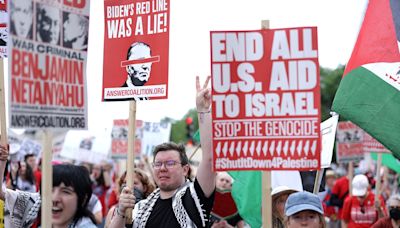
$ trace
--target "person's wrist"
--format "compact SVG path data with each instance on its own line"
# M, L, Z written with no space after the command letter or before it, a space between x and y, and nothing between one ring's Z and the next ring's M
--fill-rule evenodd
M207 109L209 110L197 110L197 114L198 113L200 114L211 113L211 109Z
M126 210L120 210L120 207L117 207L116 210L116 214L120 217L124 219L126 218L125 213Z

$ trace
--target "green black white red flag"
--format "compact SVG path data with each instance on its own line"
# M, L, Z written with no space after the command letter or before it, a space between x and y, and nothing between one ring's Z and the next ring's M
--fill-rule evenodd
M366 131L372 136L379 141L397 157L400 158L400 41L400 1L396 0L370 0L365 15L364 20L357 41L350 59L346 67L345 72L334 100L332 109L339 114L355 123Z

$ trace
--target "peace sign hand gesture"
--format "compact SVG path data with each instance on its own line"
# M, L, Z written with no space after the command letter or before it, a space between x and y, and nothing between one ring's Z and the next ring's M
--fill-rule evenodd
M204 87L200 87L200 83L199 76L196 76L196 88L197 92L196 101L197 112L203 113L208 112L210 111L211 103L211 91L209 87L208 89L208 85L211 78L211 76L208 76L203 86Z

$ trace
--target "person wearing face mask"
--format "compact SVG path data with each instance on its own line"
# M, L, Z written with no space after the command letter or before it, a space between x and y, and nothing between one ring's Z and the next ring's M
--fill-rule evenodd
M135 167L134 172L133 178L134 188L134 195L136 199L137 202L148 197L154 190L155 189L155 185L150 181L150 179L147 174L143 171ZM119 193L126 185L126 172L124 172L124 173L120 178L118 184L118 188L114 189L112 193L111 194L109 202L109 206L111 206L110 210L108 212L106 220L105 227L109 227L111 220L116 213L115 209L115 205L118 203L118 199L119 195L117 192Z
M388 205L389 212L389 216L386 216L378 220L372 227L373 228L399 228L400 226L400 195L398 194L397 194L390 197L387 203Z

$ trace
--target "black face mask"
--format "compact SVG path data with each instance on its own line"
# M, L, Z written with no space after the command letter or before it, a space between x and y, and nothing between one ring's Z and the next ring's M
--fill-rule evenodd
M400 209L398 208L391 208L389 212L390 212L390 218L396 221L400 220Z
M144 198L144 193L140 190L136 188L134 188L134 195L136 199L135 201L138 202Z
M134 188L134 195L136 200L134 201L138 202L143 199L145 198L144 195L144 193L140 190L136 188ZM122 190L122 189L127 186L125 185L127 184L123 184L120 189L120 195Z

